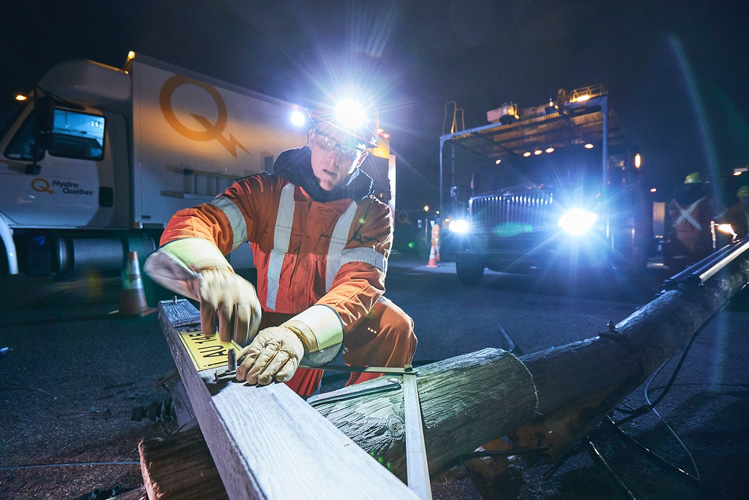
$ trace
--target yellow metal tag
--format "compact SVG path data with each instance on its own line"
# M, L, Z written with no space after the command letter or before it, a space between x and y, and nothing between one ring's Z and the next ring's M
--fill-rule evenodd
M233 348L238 353L241 348L238 344L233 341L227 342L220 341L218 335L210 337L205 337L200 330L186 331L179 332L179 337L189 353L197 372L216 368L228 365L227 364L228 349Z

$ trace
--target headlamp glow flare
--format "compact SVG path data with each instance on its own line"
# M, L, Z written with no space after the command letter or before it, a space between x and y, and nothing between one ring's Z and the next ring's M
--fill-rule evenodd
M468 221L461 219L457 219L459 220L454 220L449 223L448 230L453 233L460 234L467 234L470 230L470 225Z
M336 120L344 127L352 130L357 128L363 126L366 120L366 114L363 106L355 101L349 99L345 99L337 103L335 108Z
M589 231L598 218L598 214L580 209L571 209L561 216L558 222L558 226L568 233L575 235L580 235Z

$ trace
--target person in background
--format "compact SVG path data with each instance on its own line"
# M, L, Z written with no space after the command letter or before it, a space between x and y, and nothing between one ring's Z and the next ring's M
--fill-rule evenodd
M253 384L285 382L301 396L310 396L320 386L322 370L299 368L300 363L316 367L332 361L343 348L342 360L352 366L402 366L411 362L417 345L413 321L404 311L383 296L386 272L393 236L391 209L372 195L372 179L359 169L370 148L377 145L377 132L371 121L360 118L355 124L331 104L323 104L309 114L314 124L305 146L279 154L272 174L262 173L239 180L211 202L177 212L166 226L158 250L145 262L145 270L158 284L200 302L202 334L215 335L217 315L220 340L233 339L244 347L238 354L237 379ZM257 289L236 274L224 256L249 240L257 273ZM379 373L352 373L347 385L378 377Z
M686 176L684 183L675 190L667 208L671 224L671 231L664 245L664 262L670 273L676 273L704 258L713 251L712 242L711 223L715 214L715 204L708 185L704 183L699 173L695 172Z
M746 185L739 188L737 192L738 201L728 209L725 215L725 222L731 225L733 231L738 239L745 237L749 231L749 185Z

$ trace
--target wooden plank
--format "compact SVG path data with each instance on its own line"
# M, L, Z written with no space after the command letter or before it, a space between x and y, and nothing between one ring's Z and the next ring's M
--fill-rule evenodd
M214 369L197 371L173 323L184 316L186 300L160 302L160 322L199 424L230 498L356 498L417 498L405 485L312 408L283 383L260 387L225 381L213 383Z
M228 498L227 494L204 439L198 427L163 438L158 438L140 442L138 447L141 461L141 469L144 481L144 486L150 500L156 500L168 498L193 499L202 499L207 498L218 500Z

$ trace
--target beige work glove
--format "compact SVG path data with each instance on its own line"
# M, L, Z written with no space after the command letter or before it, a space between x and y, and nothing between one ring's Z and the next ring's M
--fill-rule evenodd
M295 332L283 326L268 327L260 331L251 344L240 351L237 358L241 361L236 370L236 378L240 381L245 381L250 384L267 385L274 381L279 382L285 382L291 379L305 353L304 345Z
M212 336L216 330L216 319L218 316L219 328L218 332L220 340L225 342L233 340L243 346L252 340L257 332L262 312L260 304L254 287L230 268L215 268L198 270L199 278L194 284L200 304L201 328L203 335Z
M223 255L213 243L199 238L186 238L170 242L149 256L145 264L145 272L161 286L196 300L200 303L201 323L202 334L212 337L216 331L216 315L219 322L219 336L222 341L232 340L244 346L252 340L258 329L262 313L261 307L255 290L251 284L235 273Z

